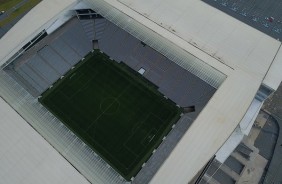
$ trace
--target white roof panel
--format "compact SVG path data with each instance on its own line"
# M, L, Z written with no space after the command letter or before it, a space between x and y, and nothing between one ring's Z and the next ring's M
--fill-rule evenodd
M264 79L263 83L267 85L269 87L275 90L278 88L281 82L282 74L281 70L282 68L282 51L281 46L276 56L265 78Z
M44 139L16 112L0 97L0 118L1 116L0 125L0 173L1 183L10 184L28 184L49 183L56 184L69 183L78 184L76 183L85 184L89 184L89 182L64 158Z

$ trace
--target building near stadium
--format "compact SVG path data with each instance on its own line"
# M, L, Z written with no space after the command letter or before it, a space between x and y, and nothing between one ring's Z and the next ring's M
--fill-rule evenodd
M208 164L215 159L223 163L240 142L244 135L248 134L265 99L277 89L282 79L282 57L281 42L275 37L278 32L268 35L226 14L203 1L193 0L162 1L158 0L143 1L131 0L44 0L25 16L7 33L0 39L0 96L1 117L0 132L0 179L5 183L141 183L164 184L177 183L181 184L198 181ZM280 30L276 25L275 30Z

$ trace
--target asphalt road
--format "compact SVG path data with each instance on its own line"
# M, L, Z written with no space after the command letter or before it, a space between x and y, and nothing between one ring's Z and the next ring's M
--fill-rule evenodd
M282 177L281 173L282 169L282 122L282 83L281 83L279 88L278 89L270 98L265 101L263 108L266 111L274 118L275 118L279 127L279 133L277 141L272 159L268 168L268 170L264 179L263 183L266 184L275 184L282 183Z
M0 27L0 38L14 26L27 12L23 13L25 14L20 15L15 19L11 22L7 24L4 26ZM22 0L22 1L10 9L6 11L5 12L5 13L0 16L0 21L1 21L8 17L9 15L20 7L24 5L24 4L29 1L27 0Z
M13 7L8 10L4 11L6 12L0 16L0 21L1 21L7 17L16 10L22 6L27 2L29 1L27 0L22 0L21 2L17 4Z

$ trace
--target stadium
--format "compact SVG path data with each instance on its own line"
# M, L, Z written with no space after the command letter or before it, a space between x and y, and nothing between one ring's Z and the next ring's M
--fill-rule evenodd
M215 159L223 163L240 142L244 135L248 134L265 99L276 90L282 80L282 75L279 69L282 65L281 42L218 10L203 1L190 0L173 2L156 0L143 2L131 0L45 0L40 3L27 14L7 33L0 40L0 58L1 70L0 74L1 116L1 145L0 160L1 178L7 183L72 183L192 183L198 181L209 162Z

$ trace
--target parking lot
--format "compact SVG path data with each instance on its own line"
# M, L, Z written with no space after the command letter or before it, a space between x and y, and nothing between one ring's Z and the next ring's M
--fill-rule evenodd
M282 40L282 1L278 0L270 0L266 1L262 0L202 0L205 2L214 7L247 24L263 32L276 39Z

